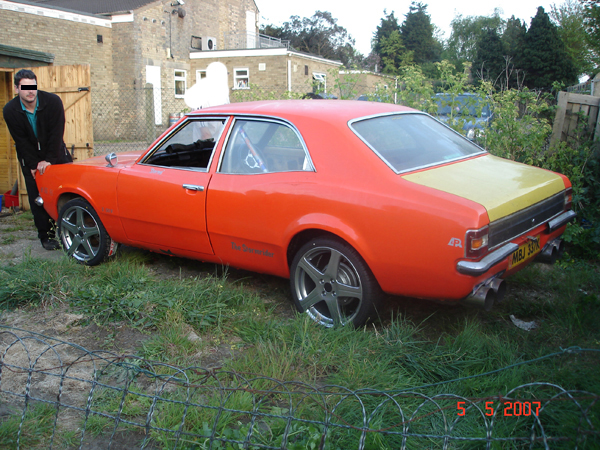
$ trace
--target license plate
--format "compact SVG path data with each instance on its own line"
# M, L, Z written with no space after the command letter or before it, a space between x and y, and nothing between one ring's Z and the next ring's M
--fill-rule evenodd
M516 250L510 255L508 268L510 269L522 263L541 251L540 244L540 236L538 235L530 239L523 244Z

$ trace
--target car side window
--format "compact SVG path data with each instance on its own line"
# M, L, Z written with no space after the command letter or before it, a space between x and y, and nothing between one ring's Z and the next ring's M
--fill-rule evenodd
M217 119L211 120L204 119L200 120L190 120L180 128L163 143L143 161L143 163L157 166L192 169L207 169L213 154L215 145L219 138L224 127L225 119Z
M238 174L267 173L297 171L315 171L307 152L297 132L286 123L263 120L237 119L229 136L219 171L223 173Z

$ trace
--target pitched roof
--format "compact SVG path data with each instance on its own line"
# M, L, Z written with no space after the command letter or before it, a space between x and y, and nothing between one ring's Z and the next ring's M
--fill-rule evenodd
M11 0L17 3L36 3L44 7L65 9L94 14L106 14L134 10L157 0L105 0L101 1L95 0L29 0L26 2L21 2L17 0Z

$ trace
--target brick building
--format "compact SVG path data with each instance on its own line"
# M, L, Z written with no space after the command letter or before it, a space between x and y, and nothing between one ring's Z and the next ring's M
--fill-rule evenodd
M248 41L257 41L257 8L254 0L189 0L182 2L175 0L57 0L11 1L0 0L0 67L16 68L45 64L61 65L90 64L94 130L95 138L100 140L133 139L148 140L167 127L169 114L184 109L183 95L188 84L193 82L190 72L190 49L194 46L201 49L216 48L225 37L242 36ZM139 125L140 118L146 118L144 126ZM148 120L148 109L153 110Z
M254 0L104 0L0 0L0 68L15 68L49 64L57 65L90 64L92 115L96 150L107 142L127 141L143 147L167 128L170 116L187 108L182 98L186 89L197 82L212 61L224 62L228 70L228 84L232 92L251 93L255 87L281 94L286 91L306 93L318 90L341 96L333 90L341 63L290 49L284 42L258 34L258 9Z

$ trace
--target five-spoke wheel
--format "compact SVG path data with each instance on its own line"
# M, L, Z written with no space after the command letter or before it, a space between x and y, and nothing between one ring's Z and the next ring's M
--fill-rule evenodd
M66 203L60 211L58 225L58 232L62 245L68 256L71 256L77 260L87 265L95 265L100 263L108 256L111 240L97 214L88 202L80 198L76 198Z
M290 280L293 298L299 312L305 312L318 323L327 327L349 325L360 326L375 315L375 309L381 295L381 289L365 262L353 248L341 240L330 238L317 238L303 246L297 253L292 263Z

